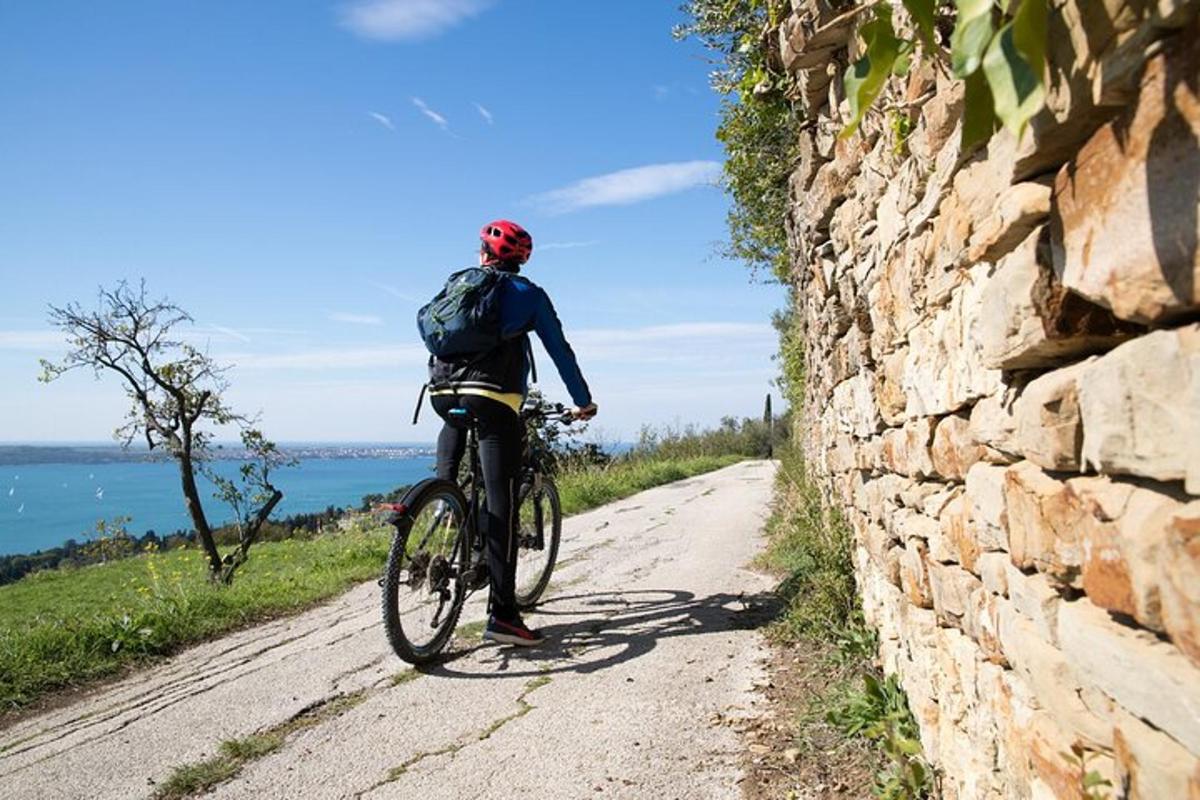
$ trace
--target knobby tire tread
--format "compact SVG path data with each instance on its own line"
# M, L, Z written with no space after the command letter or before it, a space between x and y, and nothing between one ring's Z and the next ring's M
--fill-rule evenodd
M548 477L544 477L542 482L544 495L548 498L551 511L551 523L546 534L549 540L545 545L551 550L539 582L526 595L518 592L515 599L519 609L526 610L533 608L538 603L549 584L556 563L561 537L562 520L561 503L556 484ZM518 509L533 488L527 483L522 489L518 501Z
M408 507L405 520L397 525L390 549L385 572L382 596L382 608L387 637L394 651L405 662L417 665L429 663L438 657L452 636L465 601L465 595L456 591L449 613L435 637L425 647L416 647L405 636L397 602L397 586L413 521L427 504L437 497L447 493L453 495L462 510L467 513L467 502L458 486L452 482L430 477L419 483L408 492L402 502ZM467 527L461 525L455 547L456 552L464 546L463 537L467 535Z

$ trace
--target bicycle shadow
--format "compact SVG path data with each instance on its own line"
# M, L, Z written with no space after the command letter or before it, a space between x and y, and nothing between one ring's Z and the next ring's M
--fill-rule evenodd
M566 673L586 674L617 666L651 652L660 641L680 636L717 635L725 632L760 628L778 615L783 603L771 592L740 594L720 593L698 598L690 591L645 589L556 596L539 605L530 617L574 617L568 621L538 624L548 641L535 648L499 646L484 642L445 654L440 660L420 669L424 674L463 679L489 679L500 673L510 676L539 676ZM468 656L477 656L471 663L495 668L485 671L456 669L453 664Z

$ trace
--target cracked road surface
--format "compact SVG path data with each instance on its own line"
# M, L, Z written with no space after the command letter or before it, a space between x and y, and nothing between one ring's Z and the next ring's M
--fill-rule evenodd
M200 645L60 709L21 721L0 733L0 798L148 798L176 767L214 757L221 742L279 726L339 697L351 696L358 704L289 736L281 748L245 765L237 776L212 790L215 798L660 798L737 798L742 745L734 725L754 715L767 650L758 629L770 616L769 578L746 568L760 547L775 466L755 460L649 491L565 520L560 563L542 606L526 618L550 637L542 648L520 649L480 642L477 621L484 619L484 592L470 599L447 660L415 674L389 650L382 628L377 585L366 583L318 608Z

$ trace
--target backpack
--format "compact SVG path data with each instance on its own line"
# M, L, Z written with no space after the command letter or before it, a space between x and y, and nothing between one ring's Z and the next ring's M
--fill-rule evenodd
M478 356L492 350L502 343L499 294L507 274L496 270L473 267L452 274L441 291L428 303L419 310L417 316L418 330L429 352L438 359L451 361Z

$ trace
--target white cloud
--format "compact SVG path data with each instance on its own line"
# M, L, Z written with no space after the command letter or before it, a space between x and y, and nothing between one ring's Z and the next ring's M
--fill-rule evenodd
M589 207L630 204L686 190L701 185L712 184L720 174L721 165L714 161L690 161L641 166L583 179L565 187L530 197L530 202L549 213L565 213Z
M245 370L293 369L300 370L323 370L377 368L384 371L393 370L399 366L421 367L427 363L428 354L422 345L390 347L327 348L305 351L273 354L235 353L222 356L221 361Z
M670 93L670 87L658 84L652 87L654 95L657 100L663 100L667 98Z
M757 323L713 322L695 322L622 329L585 329L577 331L571 338L583 342L606 344L618 342L634 342L645 343L683 340L696 341L707 339L727 340L753 338L774 338L775 332L772 325Z
M483 119L491 126L494 122L494 118L492 113L485 107L478 103L473 104Z
M549 250L572 249L593 246L599 243L596 239L588 241L551 242L544 244L536 244L535 249L540 252Z
M389 130L395 131L395 128L390 118L382 113L371 111L367 114L377 121Z
M361 325L370 325L377 326L383 324L383 319L375 315L368 315L340 312L333 312L328 315L328 319L332 321Z
M30 350L61 349L67 342L66 334L59 331L49 330L0 330L0 350Z
M217 325L211 325L212 330L224 336L247 344L251 341L250 337L238 330L229 327Z
M425 302L412 295L403 292L397 287L379 282L371 281L370 285L396 298L415 304L421 304Z
M567 332L568 338L578 351L582 362L615 364L625 371L637 365L655 365L655 371L662 375L672 372L688 373L741 366L749 353L772 352L776 345L776 334L769 324L720 322L698 322L619 329L581 329Z
M685 323L622 328L567 329L567 336L577 353L580 366L601 409L601 427L620 436L633 436L641 425L715 424L725 414L744 416L761 414L764 393L772 390L771 382L778 370L771 357L777 348L776 334L769 324L720 321ZM540 388L551 398L564 399L567 395L547 354L535 343L539 369Z
M493 0L359 0L342 7L341 22L344 27L365 38L389 41L417 40L434 36L485 10L493 4Z
M443 130L448 130L448 120L441 114L433 110L419 97L413 97L412 102L425 116L436 124Z

